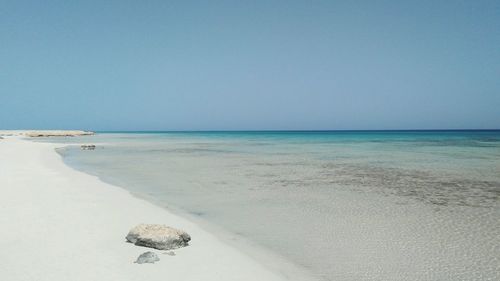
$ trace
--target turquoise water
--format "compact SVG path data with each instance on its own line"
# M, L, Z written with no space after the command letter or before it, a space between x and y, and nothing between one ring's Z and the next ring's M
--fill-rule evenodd
M214 230L225 230L235 240L261 247L286 259L323 280L500 280L500 199L500 131L343 131L334 132L135 132L101 133L95 136L44 140L66 143L94 143L98 145L95 151L83 151L77 146L69 146L59 151L69 165L127 189L134 194L161 206L174 210Z

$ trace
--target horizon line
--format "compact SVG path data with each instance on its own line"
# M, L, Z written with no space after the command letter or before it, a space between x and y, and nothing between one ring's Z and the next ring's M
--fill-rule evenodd
M437 132L441 131L454 132L462 132L487 131L500 131L500 129L319 129L303 130L301 129L297 130L275 129L264 129L260 130L258 129L256 130L98 130L92 131L98 133L128 132L139 132L162 133L199 133L236 132Z

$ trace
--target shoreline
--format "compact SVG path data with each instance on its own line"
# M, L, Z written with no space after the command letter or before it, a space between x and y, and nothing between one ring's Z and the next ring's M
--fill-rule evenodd
M265 264L265 268L284 276L286 280L297 281L320 281L324 280L310 272L304 265L297 264L289 260L285 257L246 237L238 233L234 233L183 209L172 205L164 205L161 201L130 191L123 187L123 183L119 183L108 180L98 175L87 172L71 166L70 164L64 162L63 156L58 152L55 152L59 154L66 166L79 172L98 178L99 181L119 188L123 190L139 200L145 201L175 216L179 217L196 225L205 231L215 236L225 244L248 256L254 260L258 260L260 264ZM57 146L56 149L63 149L67 146ZM79 144L71 144L70 146L81 145Z
M277 272L253 258L244 254L192 222L144 200L136 197L120 187L108 184L95 177L76 170L66 165L55 150L60 144L34 142L16 137L6 137L0 141L0 184L4 195L0 200L1 204L5 208L0 217L2 227L0 245L4 252L0 269L7 280L105 280L115 279L126 280L143 280L146 275L149 280L162 280L166 278L180 280L290 280L282 272ZM126 243L124 238L130 228L140 223L161 223L185 230L193 237L190 246L175 250L176 256L164 255L159 251ZM142 253L150 250L157 253L161 260L156 264L138 265L132 262ZM302 280L299 276L291 280Z
M368 179L377 179L377 175L388 177L407 171L412 178L387 187L398 188L402 183L412 187L412 179L422 179L421 184L435 192L445 189L450 193L442 199L451 203L443 205L426 203L418 198L386 193L385 186L376 185L370 190L344 188L334 182L324 185L318 181L308 182L308 175L316 174L318 179L336 179L329 174L323 177L325 163L335 163L345 168L359 151L369 156L374 148L366 145L342 152L348 156L348 161L326 161L312 157L305 163L300 152L289 158L265 156L271 151L265 148L252 150L253 146L249 144L233 157L225 157L224 151L240 151L240 140L227 147L227 140L202 141L198 138L169 139L132 135L98 135L93 137L33 139L24 137L26 147L29 143L42 144L39 148L27 152L24 146L18 146L16 151L5 146L5 151L12 150L10 158L0 149L0 159L23 161L25 165L35 161L39 167L26 175L12 174L9 180L38 177L36 170L55 166L45 161L39 161L40 153L54 155L60 166L105 185L97 191L86 192L89 185L78 179L63 187L71 190L77 187L87 197L101 197L101 189L116 189L134 200L145 201L180 220L184 220L209 234L225 246L235 251L275 278L291 280L438 280L497 279L499 273L496 252L500 230L498 226L498 202L484 200L481 206L455 205L462 196L472 195L471 200L491 199L485 184L497 182L497 176L488 174L487 160L497 163L492 148L479 152L476 145L462 152L463 141L445 147L457 152L456 157L465 161L448 166L431 164L450 160L449 156L430 156L431 148L419 150L427 155L397 169L384 168L377 174L368 174ZM257 177L269 173L292 179L297 162L307 171L298 175L305 188L301 189ZM390 140L379 148L400 153L396 159L400 161L416 156L411 146L420 142L416 139L406 149ZM103 202L113 200L111 209L131 209L126 200L117 199L115 195L104 197ZM468 188L464 190L449 189L446 185L428 181L438 176L444 183L462 183ZM247 268L250 264L229 259L224 266ZM303 143L288 146L289 140L280 140L278 144L301 151L305 147ZM424 164L426 168L435 167L439 172L435 174L420 174L427 170L414 168L419 164ZM8 187L2 179L9 164L3 165L0 160L0 187ZM352 180L358 180L361 172L372 172L362 168L353 174L346 171ZM236 269L240 274L232 279L243 280L241 275L255 275L248 270ZM100 151L88 152L82 150L82 144L90 146L95 144ZM143 212L142 206L114 216L131 216L130 212ZM321 146L308 146L308 153L325 151ZM182 280L206 280L201 278L186 278L181 274L172 277ZM216 153L200 153L196 149L210 147ZM107 236L118 232L104 223ZM79 202L81 195L71 191L77 199L67 200L71 204ZM25 201L38 203L38 196L25 197ZM109 213L109 203L95 209ZM48 183L35 180L35 184L47 189ZM60 174L61 169L58 165L56 178L68 182ZM170 226L191 232L180 225L167 222ZM380 159L381 163L392 163L392 157ZM19 172L26 169L21 163L15 163ZM9 219L19 213L8 209ZM141 220L145 223L164 223L157 220ZM343 149L354 141L341 142ZM457 172L463 172L463 177L452 177ZM339 154L339 148L325 155ZM271 169L269 165L280 163L280 167ZM485 172L479 180L476 171ZM4 219L0 214L0 225L5 225ZM72 218L80 214L70 214L65 218ZM246 149L251 149L252 157L248 156ZM267 185L269 189L253 189ZM21 231L23 239L30 236ZM39 250L44 248L37 245L32 249ZM472 139L481 142L483 136ZM219 276L208 280L222 280ZM426 191L413 187L413 191ZM441 138L432 141L440 144ZM7 142L0 141L0 148ZM0 199L0 206L7 205ZM198 266L206 261L193 263ZM266 144L277 144L266 140ZM364 164L366 160L354 162ZM224 269L221 274L228 276ZM65 208L55 208L64 212Z

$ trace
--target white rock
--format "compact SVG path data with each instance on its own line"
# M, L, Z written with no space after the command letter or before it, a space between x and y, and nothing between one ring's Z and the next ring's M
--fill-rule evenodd
M153 224L141 224L131 229L126 237L127 241L131 242L138 246L143 246L157 249L162 250L169 250L187 246L191 238L186 232L165 225Z
M46 131L28 131L21 133L28 137L66 137L83 136L92 135L96 134L94 132L86 131L65 130L48 130Z

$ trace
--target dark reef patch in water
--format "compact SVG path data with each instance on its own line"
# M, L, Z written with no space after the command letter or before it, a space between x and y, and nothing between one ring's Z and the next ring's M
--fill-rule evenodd
M419 170L398 168L381 167L366 165L346 165L328 164L323 166L324 170L318 175L317 181L325 180L333 184L347 187L361 191L372 191L382 193L386 193L416 199L425 203L444 206L451 205L477 207L490 207L497 203L500 198L500 182L494 181L460 177L455 175L438 175L432 172Z

